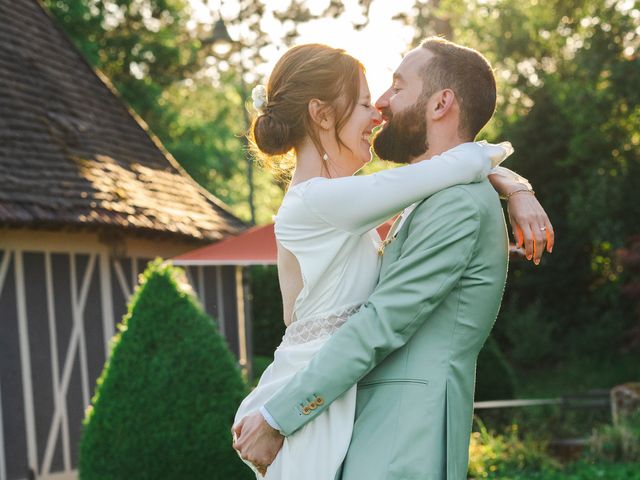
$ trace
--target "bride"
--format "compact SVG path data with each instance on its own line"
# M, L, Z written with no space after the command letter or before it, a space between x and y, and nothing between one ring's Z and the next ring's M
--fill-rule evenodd
M511 153L510 146L472 142L464 143L428 160L364 176L352 176L371 160L370 139L373 129L383 121L381 115L372 104L363 66L342 50L316 44L293 47L277 63L270 77L266 91L254 90L254 104L262 111L252 125L253 141L266 163L278 169L278 160L292 154L296 164L291 181L275 219L275 231L278 248L278 269L286 330L273 362L264 372L257 386L242 402L235 416L234 436L240 433L243 417L257 411L300 369L306 365L327 339L366 301L376 285L384 245L376 231L376 227L413 203L451 186L486 180L491 168L495 167ZM322 415L285 439L280 451L270 466L244 460L260 478L286 480L333 479L347 452L354 419L356 387L354 387L330 405ZM499 193L506 194L522 188L525 181L508 170L498 167L489 178ZM510 212L512 219L531 214L531 201L518 205L524 195L510 196ZM320 397L311 399L307 408L316 408L324 401Z

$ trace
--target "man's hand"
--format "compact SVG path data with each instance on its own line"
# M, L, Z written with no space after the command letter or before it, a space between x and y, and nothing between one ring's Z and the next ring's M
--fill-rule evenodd
M514 237L518 248L524 247L525 254L527 259L532 260L538 266L546 245L546 250L551 254L555 240L553 227L546 213L538 201L533 193L524 191L510 196L508 202L508 211L509 219Z
M283 444L284 438L279 432L271 427L265 420L260 412L254 412L241 419L238 423L233 426L232 433L234 437L233 448L237 450L243 459L253 464L263 476L266 475L267 467L272 463Z

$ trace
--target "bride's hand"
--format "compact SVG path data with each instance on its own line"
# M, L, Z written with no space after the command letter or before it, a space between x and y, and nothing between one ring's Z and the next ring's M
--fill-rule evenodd
M547 252L551 253L553 248L555 238L553 227L546 213L541 205L533 193L524 189L510 195L508 199L508 211L509 219L517 247L521 249L524 245L524 252L527 259L532 260L538 265L546 247Z

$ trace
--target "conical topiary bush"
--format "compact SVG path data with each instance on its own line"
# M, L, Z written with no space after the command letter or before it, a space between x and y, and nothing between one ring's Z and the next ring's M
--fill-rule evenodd
M245 386L235 360L209 317L204 313L190 293L181 284L181 271L156 259L150 263L132 299L114 342L112 353L98 381L96 393L86 415L81 443L79 468L81 480L182 480L247 479L253 477L231 448L231 427L235 411L245 392Z

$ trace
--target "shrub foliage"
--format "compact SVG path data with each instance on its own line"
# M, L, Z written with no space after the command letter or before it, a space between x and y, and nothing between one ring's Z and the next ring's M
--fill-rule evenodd
M144 273L114 340L112 353L98 381L96 393L86 415L80 449L79 475L82 480L107 479L177 479L234 479L249 478L249 472L232 449L230 429L235 411L246 389L234 358L217 332L213 322L201 309L181 278L182 271L155 259Z

